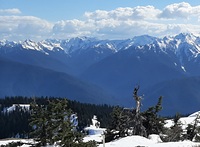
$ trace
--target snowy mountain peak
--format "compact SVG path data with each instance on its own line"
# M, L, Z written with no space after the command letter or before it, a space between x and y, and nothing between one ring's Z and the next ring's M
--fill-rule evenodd
M8 46L12 47L18 44L18 43L14 41L10 41L3 39L4 40L0 40L0 46Z
M9 48L14 47L21 45L23 49L39 51L46 54L49 54L49 52L57 52L64 51L64 53L69 55L76 52L79 53L83 51L92 50L97 53L104 54L106 50L110 52L115 53L121 50L125 50L130 48L134 48L144 52L153 50L156 53L164 52L166 54L173 52L179 59L183 66L184 59L190 61L195 58L199 57L200 51L200 38L192 34L188 33L182 33L175 36L167 36L163 38L158 38L146 35L136 36L130 39L122 40L99 40L95 38L85 37L79 37L63 40L53 39L49 39L38 42L35 42L31 40L26 40L23 42L10 42L6 40L0 41L0 47L5 46Z
M22 43L22 47L25 49L38 50L38 51L42 50L40 46L38 45L39 44L31 40L26 40Z
M138 45L142 45L151 44L156 40L158 39L158 38L147 35L143 35L141 36L137 36L131 39L134 43L134 44Z
M176 34L175 39L180 40L183 42L188 42L195 41L197 37L194 35L190 33L181 33L177 35Z

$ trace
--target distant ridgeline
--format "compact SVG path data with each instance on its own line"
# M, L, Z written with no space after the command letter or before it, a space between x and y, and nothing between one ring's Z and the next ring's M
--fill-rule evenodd
M7 97L3 99L0 99L0 138L7 138L11 137L24 138L28 138L31 130L31 128L29 125L30 113L29 108L30 110L30 106L29 104L35 100L37 104L43 105L47 105L49 100L58 99L62 99L64 98L48 97L40 97L32 98L17 96L19 97ZM99 105L82 103L75 101L68 100L68 105L71 110L78 115L78 126L81 131L83 128L92 124L91 119L92 121L93 115L99 116L98 117L98 121L100 121L101 125L101 127L105 127L109 124L110 118L110 114L112 111L113 107L105 104L106 105Z

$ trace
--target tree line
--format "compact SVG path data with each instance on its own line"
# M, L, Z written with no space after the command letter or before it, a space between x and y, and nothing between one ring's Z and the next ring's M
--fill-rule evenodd
M91 123L91 120L94 114L97 115L102 126L106 128L105 137L107 142L119 138L134 135L138 135L147 137L151 134L157 134L161 137L163 141L170 141L191 140L200 141L200 128L198 124L200 123L200 116L198 115L192 124L190 124L183 130L179 114L176 114L173 118L173 125L168 128L164 127L166 118L159 115L159 112L162 111L162 96L158 98L158 102L144 111L141 111L142 101L143 97L138 94L139 86L134 88L133 95L133 99L135 102L135 109L129 109L118 106L99 105L89 104L85 104L75 101L71 101L64 98L44 97L37 98L15 97L9 97L0 100L1 113L0 122L1 130L0 128L0 137L5 138L5 136L10 137L31 137L35 139L40 147L49 144L53 144L57 143L61 146L67 146L74 147L79 146L92 147L97 146L95 142L82 143L82 139L84 134L80 133L83 128ZM16 111L8 112L4 109L14 104L12 103L25 104L30 103L30 111L25 111L19 107ZM75 126L71 118L72 114L78 116L79 123ZM11 125L19 127L17 128L12 128ZM2 132L3 128L6 133ZM23 122L25 124L19 124Z
M8 138L12 137L23 138L29 138L30 136L31 128L29 125L30 116L30 112L29 111L25 111L21 107L17 107L14 112L13 110L9 112L5 110L10 107L14 104L30 104L35 100L38 105L48 106L49 101L57 99L61 100L66 98L48 97L33 97L35 98L18 96L15 97L7 97L0 99L0 111L1 109L0 118L0 138ZM113 106L105 105L107 104L98 105L85 103L81 103L76 101L72 101L67 99L68 103L68 107L75 113L77 114L78 118L78 125L77 130L81 130L85 127L90 125L93 115L97 115L98 119L101 123L101 127L108 127L109 122L111 118L109 114L112 112Z

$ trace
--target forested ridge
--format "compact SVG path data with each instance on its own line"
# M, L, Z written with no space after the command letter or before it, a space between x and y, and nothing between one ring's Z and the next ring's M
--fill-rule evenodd
M29 125L30 116L30 112L26 111L22 108L21 107L17 107L14 111L5 111L14 104L29 104L33 102L34 100L40 105L47 105L49 100L58 99L63 99L65 98L51 97L26 97L18 96L16 97L6 97L2 99L0 99L0 108L1 112L0 115L0 138L6 138L15 137L24 138L28 138L32 128ZM110 114L113 110L113 106L105 105L107 104L98 105L86 103L81 103L76 101L72 101L67 99L69 108L75 113L77 114L78 118L78 129L82 130L85 127L91 124L91 120L94 114L95 115L96 115L101 123L101 127L107 127L110 121Z

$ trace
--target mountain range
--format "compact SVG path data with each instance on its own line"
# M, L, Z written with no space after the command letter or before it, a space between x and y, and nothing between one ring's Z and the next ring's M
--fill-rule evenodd
M0 95L1 97L18 95L29 96L51 96L66 97L83 102L98 103L105 103L117 105L121 105L127 107L134 107L135 103L132 97L133 90L136 85L140 85L140 89L139 93L143 96L143 109L156 104L159 96L163 96L163 114L167 115L174 114L174 112L189 113L199 110L200 98L200 37L192 34L186 34L182 33L175 36L159 38L146 35L133 37L134 38L123 40L99 40L95 38L81 37L63 40L50 39L37 42L30 40L21 41L17 42L4 40L0 41Z

